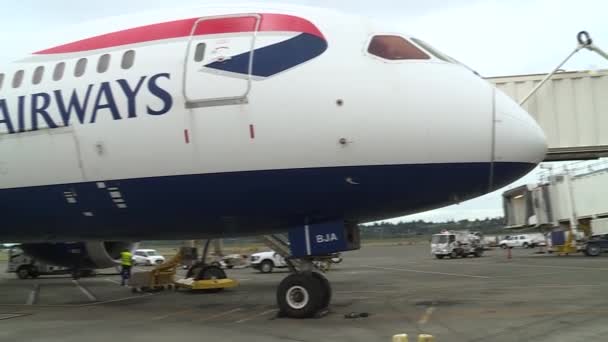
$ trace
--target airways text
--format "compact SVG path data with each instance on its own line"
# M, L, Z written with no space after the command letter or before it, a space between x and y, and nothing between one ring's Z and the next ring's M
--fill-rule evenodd
M74 89L67 95L61 90L55 90L50 93L43 92L11 98L0 98L0 133L12 134L30 131L34 131L44 128L50 129L67 126L75 122L82 124L94 124L103 114L115 120L138 117L138 98L153 99L145 107L145 114L157 116L168 113L173 105L173 99L170 93L162 87L163 80L170 80L170 73L160 73L149 77L144 75L135 82L130 82L125 79L119 79L112 82L103 82L99 84L90 84L84 89Z

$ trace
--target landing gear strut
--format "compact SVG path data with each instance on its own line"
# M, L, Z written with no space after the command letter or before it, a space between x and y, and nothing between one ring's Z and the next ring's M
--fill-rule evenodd
M212 264L207 264L206 261L208 253L211 240L207 240L204 248L201 261L191 266L188 270L186 278L194 278L195 281L206 280L227 279L227 275L222 268L216 265ZM224 288L214 288L203 291L212 293L217 292L224 290Z
M308 318L313 317L327 310L332 296L330 283L325 276L308 268L307 270L294 273L283 279L277 290L277 301L281 316L293 318ZM303 265L312 266L312 261L301 262L301 268Z

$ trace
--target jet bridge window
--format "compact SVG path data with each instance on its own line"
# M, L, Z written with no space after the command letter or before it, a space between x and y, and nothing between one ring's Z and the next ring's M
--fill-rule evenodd
M32 77L32 83L35 85L37 85L41 83L43 77L44 71L44 66L38 66L35 70Z
M24 70L20 70L16 72L13 78L12 84L13 88L19 88L21 85L23 81L24 75Z
M404 38L399 36L389 35L378 35L373 37L368 47L368 53L389 60L426 60L430 59L430 56L413 44Z

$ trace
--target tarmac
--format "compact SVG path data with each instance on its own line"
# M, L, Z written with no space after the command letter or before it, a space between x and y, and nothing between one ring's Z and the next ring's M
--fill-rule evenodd
M513 259L507 259L505 251L498 249L488 252L481 258L435 260L426 245L365 246L362 250L343 254L345 259L326 274L333 287L333 303L327 316L316 319L296 320L276 317L275 289L287 272L283 269L271 274L261 274L251 269L229 270L228 275L240 281L240 287L215 294L166 291L146 294L134 294L127 288L119 287L119 276L108 273L75 281L68 277L43 277L33 280L19 280L12 274L0 273L0 341L60 341L64 342L99 341L344 341L390 341L394 334L406 333L414 337L422 333L434 335L436 341L604 341L608 335L608 297L606 293L608 277L608 257L589 258L581 255L562 256L534 254L534 250L513 249ZM344 316L352 313L368 313L370 317L349 319Z

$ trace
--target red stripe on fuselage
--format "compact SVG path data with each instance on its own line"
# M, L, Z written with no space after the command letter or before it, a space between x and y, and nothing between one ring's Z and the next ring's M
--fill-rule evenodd
M147 42L184 37L189 37L195 24L199 18L186 19L149 25L123 30L85 39L36 52L33 54L55 54L81 52ZM323 35L316 26L306 19L289 15L277 14L262 14L260 23L259 32L285 31L307 33L324 39ZM194 35L202 35L245 32L253 32L256 20L252 17L238 17L234 18L221 18L206 20L199 23Z

